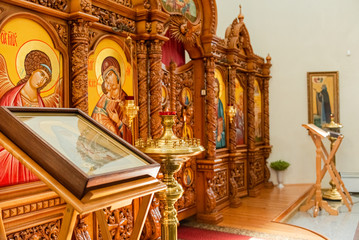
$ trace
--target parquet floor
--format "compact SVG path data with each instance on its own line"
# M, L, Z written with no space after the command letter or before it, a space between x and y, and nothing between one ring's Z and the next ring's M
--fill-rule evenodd
M242 200L242 204L237 208L224 208L221 212L223 215L223 221L218 224L220 226L245 229L255 231L271 234L276 234L288 237L307 239L328 239L312 231L280 222L293 211L295 206L301 203L307 195L307 193L311 188L313 184L296 184L294 185L286 185L283 189L273 188L266 188L262 189L260 195L256 197L244 197Z

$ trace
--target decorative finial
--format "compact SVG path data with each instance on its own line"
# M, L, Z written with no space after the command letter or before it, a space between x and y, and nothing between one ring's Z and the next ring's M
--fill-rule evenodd
M267 57L266 56L267 63L270 63L271 61L271 57L269 53Z
M241 21L243 21L244 17L242 14L242 6L240 5L239 4L240 12L238 16L238 19Z

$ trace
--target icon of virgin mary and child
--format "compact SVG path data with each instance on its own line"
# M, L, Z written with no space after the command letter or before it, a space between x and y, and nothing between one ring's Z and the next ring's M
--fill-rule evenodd
M110 56L105 58L102 64L101 70L103 82L101 86L103 94L98 101L92 113L92 118L96 120L108 129L128 142L131 143L132 141L131 129L129 127L127 118L124 112L124 101L127 94L122 90L121 81L121 73L120 66L116 58Z

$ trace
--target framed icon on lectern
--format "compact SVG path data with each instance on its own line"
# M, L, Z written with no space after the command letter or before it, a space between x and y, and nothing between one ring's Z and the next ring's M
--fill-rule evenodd
M0 131L17 146L29 155L37 164L64 186L75 196L80 199L89 191L132 179L148 176L156 177L160 167L159 164L116 135L112 133L78 109L50 108L22 108L10 107L12 108L0 107Z
M338 76L338 72L308 72L307 75L308 101L308 122L312 123L318 127L322 128L323 125L331 122L331 114L335 115L334 116L334 121L339 124L339 95Z

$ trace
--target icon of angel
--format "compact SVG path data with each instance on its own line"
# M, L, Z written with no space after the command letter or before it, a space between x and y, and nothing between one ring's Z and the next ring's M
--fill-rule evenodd
M24 78L19 80L15 87L8 75L6 61L3 55L0 54L0 106L13 106L36 107L60 107L61 81L57 85L53 94L45 97L40 97L40 91L48 85L52 78L52 68L50 58L43 52L39 50L32 50L25 56L24 65L26 74Z
M40 97L40 91L51 81L52 75L52 68L50 59L44 52L37 50L32 50L25 56L24 64L26 75L24 78L19 80L15 87L8 75L6 62L4 56L0 54L0 106L15 106L38 107L60 107L60 94L62 90L57 86L54 93L46 97ZM38 180L37 176L25 167L7 151L0 145L0 186L4 186L34 181ZM61 86L61 81L57 84Z

